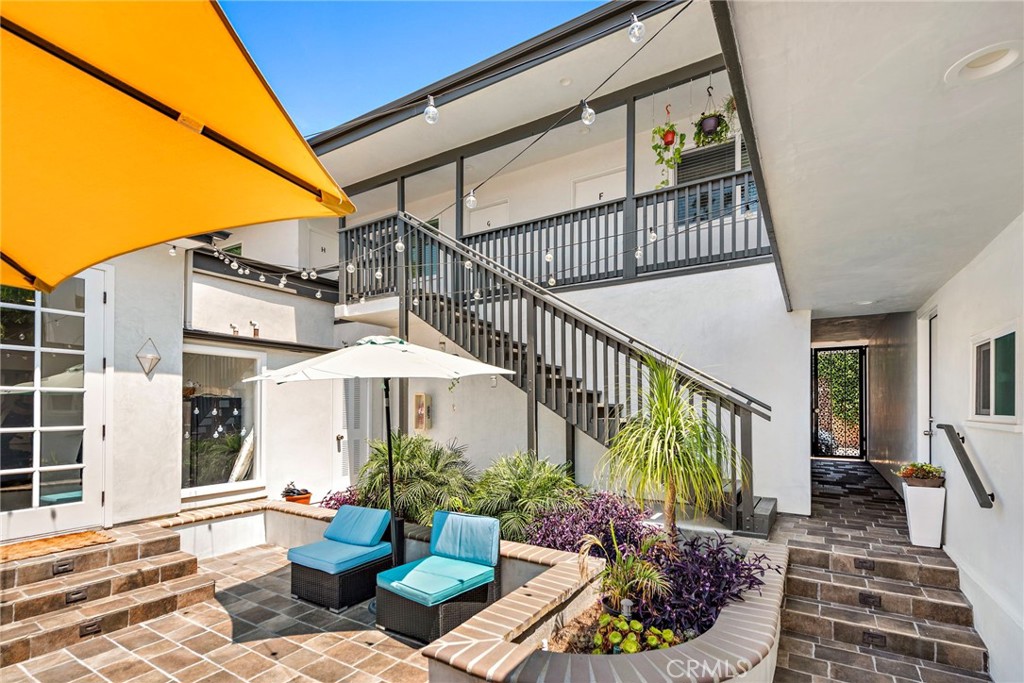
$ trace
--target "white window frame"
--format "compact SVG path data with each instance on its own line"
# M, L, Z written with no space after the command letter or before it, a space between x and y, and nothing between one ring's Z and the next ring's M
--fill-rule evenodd
M969 350L970 358L970 385L968 411L968 421L979 425L995 427L1002 426L1017 426L1021 425L1022 405L1022 383L1020 378L1021 360L1021 334L1019 321L1015 321L991 329L971 337ZM996 365L995 348L995 339L1014 333L1014 350L1015 358L1014 415L995 415L995 369ZM977 399L977 348L984 343L990 343L989 391L990 395L989 405L992 413L987 415L976 413Z
M263 446L266 437L263 409L263 387L261 382L255 382L254 403L254 423L257 434L255 445L253 465L253 478L249 480L181 489L181 498L183 506L202 498L202 505L216 504L218 498L229 498L244 493L256 491L261 492L266 488ZM226 357L251 359L256 361L257 372L265 372L267 364L267 354L264 352L225 346L184 343L182 351L183 355L187 353Z

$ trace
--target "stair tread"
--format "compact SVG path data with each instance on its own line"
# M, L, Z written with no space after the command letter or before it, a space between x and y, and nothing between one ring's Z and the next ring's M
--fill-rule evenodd
M195 557L183 551L175 551L128 562L111 565L87 571L64 575L14 588L8 589L0 593L0 605L30 598L34 598L53 593L65 593L76 588L107 579L122 576L142 569L166 567Z
M830 583L873 591L891 593L927 599L933 601L965 606L970 606L969 602L961 592L949 589L921 585L913 582L879 577L846 574L815 567L793 566L789 568L788 575L802 579L824 583Z
M927 660L813 636L807 636L784 630L780 639L779 652L779 663L774 680L781 683L788 681L810 681L813 676L868 683L883 683L909 681L922 681L926 683L974 683L991 680L985 673L963 669Z
M0 626L0 643L7 643L49 630L64 628L95 619L103 615L140 605L171 596L176 596L200 588L213 585L216 580L205 575L197 574L173 579L123 593L99 599L79 605L72 605L53 612Z
M887 613L866 607L832 603L826 601L786 596L782 610L814 615L821 619L843 622L874 631L884 632L948 643L985 650L986 646L974 628L924 619L907 615Z

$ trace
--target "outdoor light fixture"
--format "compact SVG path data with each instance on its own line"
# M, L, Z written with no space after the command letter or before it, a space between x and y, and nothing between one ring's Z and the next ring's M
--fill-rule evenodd
M322 294L321 290L318 289L315 294L315 296L317 299L321 299L322 298Z
M588 104L586 100L581 100L580 105L582 109L581 114L581 121L587 126L591 126L596 120L596 113Z
M253 337L258 339L259 335L259 331L260 327L258 322L252 320L248 322L253 329Z
M318 279L318 274L316 270L312 268L309 272L309 279L314 280Z
M265 282L266 282L266 278L264 274L261 273L258 279L260 283Z
M169 251L169 255L172 256L176 256L177 254L176 246L172 244L170 247Z
M234 336L238 336L239 332L239 330L238 326L233 323L229 323L229 326Z
M644 24L638 19L636 14L631 15L632 22L628 30L628 38L632 43L637 44L643 40L646 30Z
M465 199L465 207L471 210L476 208L477 204L477 198L475 197L475 193L472 189Z
M161 357L152 339L150 337L143 345L137 353L136 357L146 376L149 377L162 358Z
M405 244L399 236L394 246L396 252L401 253L405 251Z
M428 96L428 103L424 110L424 118L428 124L432 125L437 123L439 119L439 112L434 103L434 99L432 96Z
M350 274L354 274L356 269L354 264L350 262L346 266L346 272Z
M961 59L947 70L944 77L945 82L950 85L959 85L981 81L995 76L1020 64L1024 53L1024 44L1021 40L996 43L972 52Z
M304 268L303 268L300 275L301 279L307 280L309 279L309 275L308 271Z

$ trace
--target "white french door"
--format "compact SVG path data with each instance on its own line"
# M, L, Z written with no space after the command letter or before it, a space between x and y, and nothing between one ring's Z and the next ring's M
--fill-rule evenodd
M103 271L91 269L67 281L50 294L4 286L0 300L0 535L4 540L42 535L102 525L104 372L103 365Z
M369 412L366 403L368 381L360 379L332 380L334 401L333 417L335 446L333 460L331 489L335 491L343 490L356 483L359 473L367 458L367 420Z

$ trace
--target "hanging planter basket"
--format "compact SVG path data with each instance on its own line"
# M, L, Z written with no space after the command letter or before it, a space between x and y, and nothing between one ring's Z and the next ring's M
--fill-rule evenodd
M699 125L703 133L707 135L714 135L719 128L722 119L721 116L716 113L715 114L707 115L700 119L698 126Z
M701 147L726 141L729 135L730 129L729 120L725 111L716 108L712 95L713 87L707 86L708 101L703 112L694 124L694 132L693 139L696 146Z

